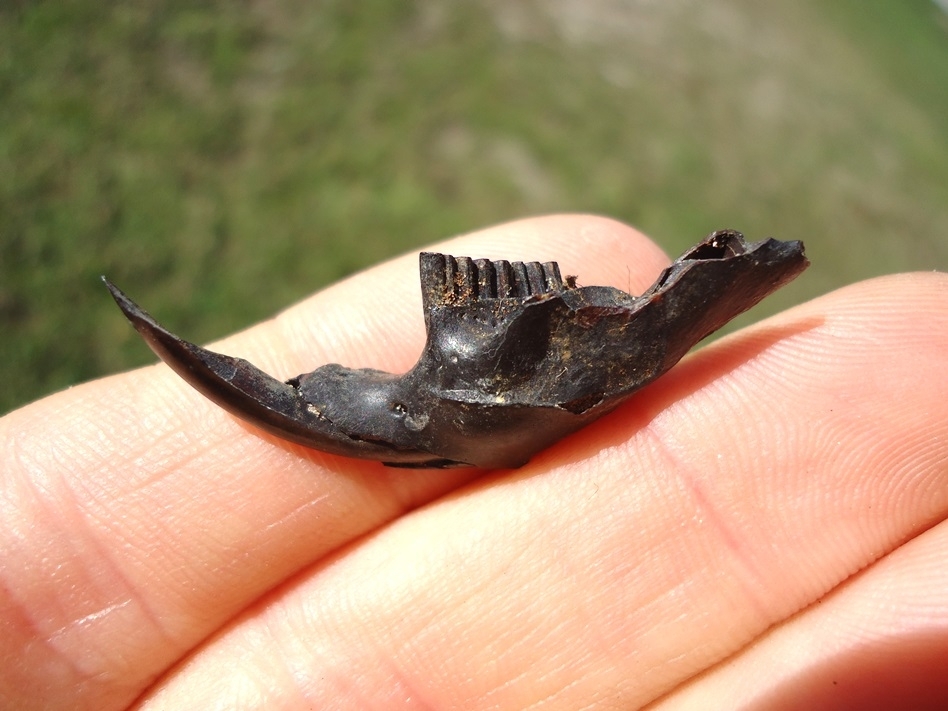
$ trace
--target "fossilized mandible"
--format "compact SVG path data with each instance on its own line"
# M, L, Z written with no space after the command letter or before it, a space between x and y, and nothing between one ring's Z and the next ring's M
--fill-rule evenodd
M200 392L235 415L281 438L331 453L374 460L401 467L519 467L539 451L616 408L634 392L669 370L693 345L798 275L808 265L802 243L769 239L748 244L739 232L723 229L710 235L664 270L650 289L638 297L608 286L576 286L573 279L563 280L556 263L492 261L430 253L420 254L420 273L427 341L418 363L404 376L331 364L281 383L244 360L206 350L171 334L106 279L114 300L157 355Z

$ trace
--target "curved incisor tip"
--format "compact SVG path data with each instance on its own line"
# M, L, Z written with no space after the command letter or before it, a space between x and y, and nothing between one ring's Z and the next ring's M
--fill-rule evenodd
M103 280L120 309L157 356L190 384L215 402L231 410L236 403L244 404L244 398L249 397L256 399L259 394L253 391L236 390L235 375L245 367L256 368L245 361L212 352L180 338L163 327L116 286L103 276Z
M270 377L246 361L213 352L181 339L163 327L103 275L103 280L117 304L156 355L191 385L213 401L237 415L271 430L289 403L288 399L297 400L297 395L291 387Z
M415 451L394 453L386 447L349 437L309 406L295 387L271 377L247 361L213 352L181 339L163 327L103 275L103 280L117 304L156 355L192 386L212 401L238 417L281 438L331 453L351 457L413 461L432 457Z

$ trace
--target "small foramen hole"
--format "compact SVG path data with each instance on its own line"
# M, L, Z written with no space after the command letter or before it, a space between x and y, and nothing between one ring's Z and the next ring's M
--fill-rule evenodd
M407 409L405 405L401 403L394 403L392 406L392 410L397 414L403 416L407 413Z

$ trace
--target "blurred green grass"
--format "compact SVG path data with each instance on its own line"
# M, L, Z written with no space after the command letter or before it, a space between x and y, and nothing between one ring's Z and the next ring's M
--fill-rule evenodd
M929 0L847 0L777 4L735 0L702 3L530 2L301 2L297 1L97 3L80 1L0 4L0 391L0 413L76 382L154 360L112 305L97 276L105 272L179 333L200 343L250 324L356 269L450 235L526 215L558 211L592 211L631 222L657 239L673 255L714 228L737 227L750 236L805 240L814 266L802 279L755 310L752 319L846 283L892 271L948 267L948 22Z

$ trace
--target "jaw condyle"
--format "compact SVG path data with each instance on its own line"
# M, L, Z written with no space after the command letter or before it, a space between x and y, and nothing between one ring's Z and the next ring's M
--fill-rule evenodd
M493 261L431 253L420 254L420 274L427 342L415 367L402 375L330 364L282 383L242 359L212 352L174 336L106 279L112 297L155 353L191 385L229 412L281 438L327 452L405 467L519 467L537 452L614 409L636 391L669 370L693 345L798 275L808 264L801 242L767 239L749 244L738 231L716 231L680 257L639 297L607 286L577 286L574 278L563 278L556 263Z

